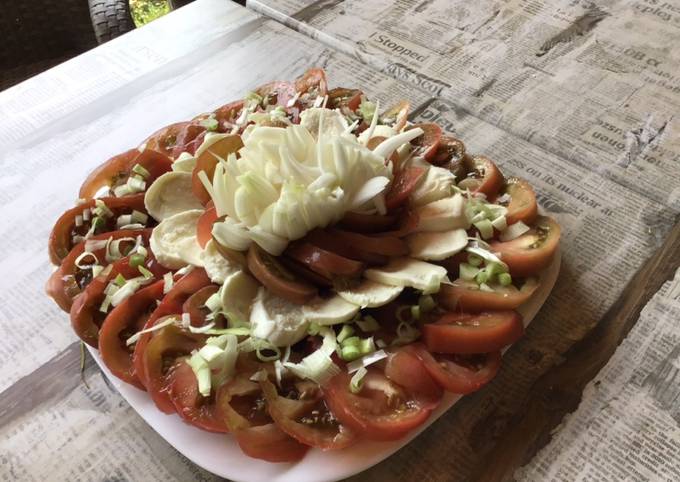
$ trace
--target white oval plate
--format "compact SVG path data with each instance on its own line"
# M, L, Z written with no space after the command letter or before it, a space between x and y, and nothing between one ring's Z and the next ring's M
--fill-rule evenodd
M145 392L123 382L111 374L102 361L98 351L88 346L90 352L108 378L137 413L168 442L189 459L206 470L236 482L327 482L342 479L360 472L380 462L411 441L459 400L462 396L447 393L439 406L425 424L402 439L391 442L378 442L364 441L346 449L326 452L312 448L300 462L285 464L274 464L251 458L243 454L231 435L214 434L200 430L185 423L176 415L167 415L159 411ZM558 276L561 258L558 250L552 263L541 276L541 283L537 291L528 302L518 309L527 325L536 315L547 298Z

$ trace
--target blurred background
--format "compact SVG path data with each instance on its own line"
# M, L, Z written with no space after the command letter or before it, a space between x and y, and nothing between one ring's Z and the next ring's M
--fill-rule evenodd
M191 2L191 0L5 0L0 0L0 30L3 42L0 48L0 91L5 89L96 46L152 21ZM245 0L235 2L244 4Z

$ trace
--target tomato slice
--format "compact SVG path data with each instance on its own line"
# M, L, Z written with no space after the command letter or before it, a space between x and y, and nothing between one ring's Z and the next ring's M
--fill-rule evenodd
M421 128L424 132L422 135L411 141L411 144L417 149L413 152L418 155L422 155L426 160L430 161L436 154L441 141L442 133L441 127L434 123L422 123L418 124L414 124L406 128L406 130Z
M46 293L53 298L62 310L69 312L73 301L92 280L92 269L80 269L75 264L76 259L83 253L86 243L82 242L73 247L56 271L51 275L46 284ZM134 238L139 235L147 246L151 229L143 230L121 230L94 236L89 241L100 241L109 239ZM101 248L92 251L100 262L105 263L105 248Z
M166 413L176 412L175 405L170 397L170 385L172 381L172 368L178 358L184 357L203 346L206 336L194 334L182 330L174 325L169 325L155 332L153 337L146 346L142 358L143 367L146 378L146 388L158 409ZM157 321L161 321L165 318L161 318Z
M82 216L83 210L95 207L95 199L90 199L89 201L68 210L58 219L50 234L48 247L51 263L58 265L63 261L74 246L73 235L83 236L90 229L92 216L90 221L83 221L82 226L76 226L76 216ZM144 205L144 193L117 198L113 197L105 197L100 200L113 212L113 216L106 219L106 223L95 231L95 234L102 234L116 230L116 218L122 214L129 214L134 210L146 213L146 209Z
M368 367L368 373L364 376L360 390L356 395L350 391L350 383L351 377L347 372L343 372L334 377L324 389L325 398L332 412L338 420L362 436L372 440L397 440L426 421L432 411L432 404L423 402L407 394L403 388L391 381L375 367Z
M201 248L205 248L206 244L212 239L212 230L213 224L218 220L217 212L214 207L209 207L199 218L197 224L197 241Z
M386 196L385 201L386 206L389 211L394 210L406 202L415 189L425 173L425 169L420 167L409 167L411 168L401 169L396 172Z
M207 132L207 128L196 122L191 122L181 128L177 135L175 144L170 155L172 159L176 159L183 151L193 155L198 147L201 145Z
M442 397L442 388L431 376L424 366L422 360L412 353L401 348L389 354L385 367L385 376L398 385L402 387L411 395L415 395L422 404L428 408L435 408L439 403Z
M358 261L364 262L370 265L379 265L386 264L388 260L387 256L367 250L363 249L355 243L353 244L348 244L345 239L338 236L335 231L317 229L307 234L304 240L325 250L330 251L346 258Z
M158 323L160 319L166 316L171 315L181 314L184 302L194 293L202 288L211 284L211 282L205 271L201 268L196 268L176 281L158 306L151 315L144 327L144 330L150 328ZM143 359L143 355L149 342L155 333L146 333L141 335L135 346L133 357L133 361L135 365L135 372L143 385L149 389L149 379ZM169 401L167 405L171 405Z
M361 103L363 92L357 89L335 88L328 91L328 102L327 104L328 108L333 109L347 107L350 111L354 112L357 110Z
M399 219L399 222L395 230L381 232L376 234L376 237L391 236L400 238L417 231L419 223L419 217L416 211L403 211Z
M180 358L170 370L168 377L168 392L178 414L184 421L203 430L218 433L227 433L228 429L223 419L218 413L214 395L207 397L202 396L198 390L198 383L193 371L184 358Z
M477 391L494 378L501 366L501 352L495 352L466 357L459 355L432 354L420 343L406 345L403 349L412 353L422 360L426 369L435 380L447 391L459 394L467 394Z
M320 448L324 450L345 448L355 442L357 436L347 427L338 421L329 410L319 391L304 398L296 399L284 397L278 394L276 387L268 380L260 381L261 388L266 400L269 414L280 429L303 444Z
M390 236L384 235L380 237L374 237L337 229L328 230L332 236L336 236L340 240L355 249L390 257L403 256L409 254L409 249L407 243L395 236Z
M156 131L143 141L142 144L145 148L159 152L169 157L172 156L173 151L176 144L179 133L187 127L192 122L184 121L171 124Z
M410 108L410 101L403 100L381 114L380 117L383 123L390 124L396 131L400 131L406 125Z
M297 242L290 245L286 251L286 255L298 261L313 271L328 279L334 279L338 277L345 278L354 278L359 276L363 272L364 266L362 263L344 257L327 250L321 248L308 242Z
M347 230L356 232L367 233L374 233L384 231L388 229L394 225L398 217L394 215L387 215L365 214L350 212L346 212L339 225Z
M549 265L559 246L560 235L561 231L559 224L551 218L543 216L538 216L532 229L523 235L513 240L505 242L490 242L490 249L499 254L502 260L508 265L510 273L514 276L530 276L538 273Z
M218 123L218 132L229 132L242 112L244 102L242 99L224 105L215 110L213 113Z
M260 386L241 373L231 381L221 387L217 396L217 404L218 410L227 426L234 435L242 451L248 456L272 462L293 462L301 459L307 451L309 447L297 441L284 432L273 422L266 409L266 404Z
M317 289L312 285L297 279L287 270L273 257L257 246L253 244L248 251L247 260L248 268L252 275L269 290L275 294L294 303L303 304L312 299L317 294Z
M473 281L468 281L458 278L451 285L442 284L440 291L435 296L439 304L444 308L451 311L478 312L493 310L514 310L527 301L538 287L538 282L533 278L527 279L519 290L513 285L505 287L498 285L492 285L493 291L489 292L480 290L478 285Z
M171 170L172 160L166 154L146 148L141 152L135 148L113 157L94 169L88 176L81 186L79 193L80 198L89 199L94 197L103 188L110 188L120 182L125 182L132 172L133 167L138 164L145 168L150 174L145 179L147 187L162 174Z
M508 225L521 221L528 225L533 224L537 216L537 203L535 194L531 186L527 181L514 177L506 179L506 184L500 194L507 194L511 197L507 207L506 220Z
M483 193L490 199L499 192L504 183L504 179L502 174L493 161L483 156L477 156L471 157L465 154L464 163L467 173L466 177L462 179L458 182L458 186L463 189L468 189L474 193Z
M492 311L475 314L465 313L446 313L442 315L433 323L424 323L422 329L424 342L429 351L439 353L467 354L486 353L496 351L517 341L524 334L524 327L521 316L517 312L509 310L505 311Z
M209 298L219 290L219 286L211 284L200 289L190 296L183 304L182 313L188 313L190 317L191 326L202 326L206 324L206 316L211 312L204 306L208 298Z
M430 163L437 166L447 166L457 177L457 179L463 179L465 172L460 170L458 166L462 166L462 161L465 155L465 147L463 142L451 136L442 135L439 144L435 153L429 160Z
M99 332L98 346L102 359L111 372L122 380L143 390L146 389L135 373L132 356L133 352L133 347L127 345L126 340L131 336L141 330L145 325L158 302L164 296L163 292L164 282L161 280L141 289L113 309L106 317Z
M200 172L204 170L210 182L213 179L215 168L218 162L218 157L226 160L229 155L236 152L243 147L243 143L239 135L234 134L223 138L215 142L197 158L195 167L192 172L192 191L197 198L205 205L212 199L198 176Z
M254 92L264 98L268 98L269 105L278 105L286 108L288 102L295 94L295 87L292 83L284 81L273 81L258 87Z
M295 80L295 92L308 93L315 91L318 96L324 97L328 93L326 75L324 70L320 68L309 68L302 76Z

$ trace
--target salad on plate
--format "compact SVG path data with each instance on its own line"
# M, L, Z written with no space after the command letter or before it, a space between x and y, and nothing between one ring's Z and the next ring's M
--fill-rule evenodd
M539 214L535 194L526 180L504 176L491 159L468 153L460 140L445 134L437 124L408 122L408 101L384 110L358 89L328 88L324 70L312 69L293 82L273 82L257 88L242 99L155 132L137 147L109 159L86 177L75 206L58 219L49 238L49 255L57 268L47 283L47 292L70 317L75 334L98 350L109 371L122 380L146 392L161 412L175 414L198 429L231 434L246 455L274 463L300 460L309 448L342 449L363 440L397 440L426 422L446 391L464 395L479 389L496 376L501 364L501 350L523 336L524 323L516 308L530 300L559 247L560 227L553 219Z

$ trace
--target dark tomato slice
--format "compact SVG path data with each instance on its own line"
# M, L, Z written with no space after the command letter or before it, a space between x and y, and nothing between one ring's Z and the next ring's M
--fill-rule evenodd
M402 387L411 395L415 396L425 407L434 408L439 404L442 396L442 388L431 376L420 359L412 353L406 350L400 348L389 355L385 368L385 376L398 385Z
M352 248L389 257L402 256L409 254L409 249L406 242L394 236L388 236L384 235L380 237L375 237L336 229L332 229L328 232Z
M430 163L437 166L444 166L449 168L456 176L458 180L462 179L465 173L462 163L465 153L465 147L463 142L451 136L442 135L439 144L435 153L429 160Z
M149 176L145 179L147 188L158 176L171 170L172 160L166 154L146 148L141 152L136 149L129 150L106 161L91 172L82 185L79 192L79 198L89 199L94 197L103 188L110 188L118 183L126 181L132 172L133 167L138 163L149 172Z
M228 431L223 419L218 413L214 395L207 397L202 396L198 390L198 383L192 369L186 361L186 358L180 358L170 370L168 377L169 395L179 416L188 423L206 431L224 433Z
M209 285L200 289L190 296L183 304L182 313L186 313L190 314L191 326L202 326L206 324L206 316L211 312L204 306L208 298L209 298L219 290L219 286L215 285Z
M81 242L73 247L56 271L51 275L46 284L46 291L64 311L70 311L73 299L92 281L92 269L80 269L75 264L76 260L84 251L86 242ZM114 240L124 238L135 238L140 235L146 246L152 229L144 230L121 230L94 236L88 241L104 241L110 238ZM91 250L100 263L106 263L105 256L105 248Z
M332 379L324 390L325 398L331 411L339 421L363 437L374 440L397 440L425 422L431 413L432 403L424 403L407 394L406 390L390 380L376 368L369 367L368 372L363 379L360 390L357 394L352 393L350 389L351 376L344 371Z
M423 324L422 329L424 342L429 351L439 353L465 354L486 353L496 351L517 341L524 334L524 328L521 317L516 311L492 311L475 314L465 313L446 313L438 317L436 322Z
M343 424L339 422L328 409L324 401L318 393L307 398L295 399L289 398L279 395L275 386L268 379L260 382L260 384L267 403L268 412L278 427L293 438L306 445L320 448L324 450L344 448L354 443L356 439L355 434Z
M144 390L144 386L134 372L134 367L132 358L134 347L126 345L126 340L134 334L143 329L149 317L156 307L158 301L162 299L164 282L161 280L141 289L114 308L106 317L99 332L98 346L103 361L112 373L124 381Z
M374 233L384 231L390 229L395 223L398 217L394 215L384 215L366 214L347 212L339 224L345 229L351 231L365 233Z
M436 155L442 136L442 129L437 124L431 123L422 123L420 124L414 124L406 128L406 130L420 128L425 132L421 135L410 142L416 149L415 153L422 156L429 161Z
M277 258L277 261L297 279L305 281L316 287L331 287L333 284L332 280L321 275L311 270L306 266L294 259L284 256Z
M285 254L296 260L315 272L328 279L341 278L354 278L359 276L363 272L364 266L362 263L344 257L327 250L321 248L308 242L297 242L292 244L286 249Z
M425 173L425 169L420 167L412 167L403 169L397 171L388 191L386 195L385 203L388 210L392 211L404 204L416 188Z
M171 124L158 130L145 139L142 144L145 148L159 152L169 157L172 156L173 151L176 144L178 136L191 122L185 121Z
M414 343L403 348L421 359L430 375L447 391L459 394L467 394L477 391L495 377L501 365L501 352L468 356L454 355L432 354L420 343Z
M197 241L201 248L205 248L206 244L212 239L212 229L213 225L218 219L217 213L215 207L210 207L199 217L197 224Z
M478 312L492 310L514 310L527 301L532 295L538 286L537 281L533 278L527 279L519 290L513 285L505 287L494 284L492 292L482 291L474 281L467 281L459 278L450 285L442 284L441 289L435 296L439 304L447 310L455 311Z
M521 221L528 225L533 224L537 216L537 203L535 194L532 188L528 182L522 179L512 177L507 179L501 194L509 194L510 200L507 206L506 220L508 225Z
M84 203L68 210L58 219L50 234L49 241L49 252L51 263L58 265L63 261L74 246L73 239L74 234L84 235L89 230L91 221L83 221L83 226L76 227L76 216L82 216L83 210L95 207L95 199L90 199ZM134 210L146 213L144 202L144 193L117 198L113 197L107 197L100 199L113 213L104 225L94 233L98 235L116 230L116 218L122 214L129 214ZM95 217L93 213L91 219Z
M357 110L361 103L362 91L355 89L339 88L335 88L328 91L328 100L327 107L333 109L346 107L353 112Z
M487 158L482 156L477 156L471 157L466 155L464 159L464 164L467 172L466 177L462 179L458 182L458 186L463 189L468 189L474 193L483 193L489 198L494 197L500 190L504 183L504 178L494 162Z
M419 217L416 211L403 211L400 216L398 224L394 230L375 233L377 237L390 236L400 238L417 231L419 223Z
M297 279L287 270L273 257L257 246L253 244L248 251L247 259L248 269L255 278L273 293L294 303L303 304L312 299L317 294L317 289L312 285L308 283Z
M339 238L334 231L317 229L308 233L308 235L303 239L323 249L353 260L364 262L370 265L379 265L386 264L388 260L387 256L373 252L370 250L365 250L355 244L353 245L348 244L345 239Z
M266 409L266 403L259 384L249 380L243 373L239 373L235 378L220 388L217 397L217 407L226 425L234 435L242 451L248 456L272 462L292 462L301 459L307 451L309 447L297 441L284 432L273 422Z
M559 224L551 218L543 216L539 216L531 230L516 239L505 242L490 242L490 249L499 254L501 258L509 267L510 273L514 276L530 276L538 273L549 265L559 247L560 234L561 230Z
M205 171L207 178L211 181L213 180L214 172L218 162L218 157L226 160L229 155L236 152L244 146L239 135L234 134L223 138L214 143L197 158L195 167L192 173L192 190L195 196L205 205L211 200L210 196L204 186L199 177L200 171Z

